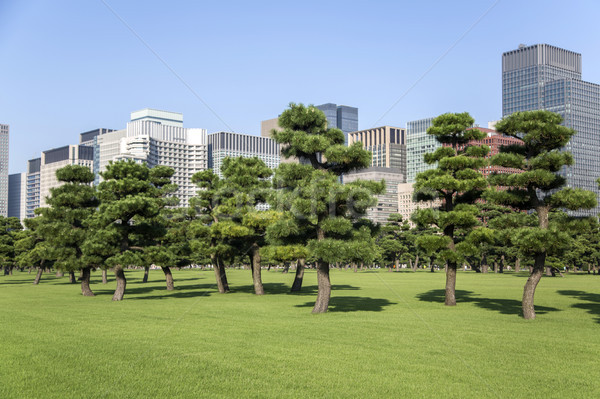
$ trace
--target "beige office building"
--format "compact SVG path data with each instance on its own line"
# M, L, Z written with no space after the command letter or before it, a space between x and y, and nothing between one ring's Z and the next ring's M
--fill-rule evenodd
M387 222L390 215L398 212L398 185L402 183L404 177L397 169L378 167L372 167L344 175L343 180L345 184L358 180L379 181L384 180L386 184L386 193L377 196L378 202L375 207L368 209L366 217L375 223L384 224Z
M361 142L364 148L372 153L372 159L371 166L375 167L390 168L398 170L403 176L405 183L406 179L406 129L390 126L383 126L370 129L352 132L348 136L348 146L356 142Z
M433 201L421 202L417 202L413 201L414 188L413 187L414 183L403 183L398 185L397 191L398 199L398 213L402 216L403 220L408 220L412 228L414 224L410 219L411 215L418 209L435 208L440 207L442 202L439 198Z
M43 207L47 206L46 198L50 195L50 190L63 184L57 180L56 173L57 170L68 165L78 165L88 167L93 173L93 159L94 151L92 147L80 145L68 145L63 147L53 149L42 152L41 158L40 175L40 202L39 206Z

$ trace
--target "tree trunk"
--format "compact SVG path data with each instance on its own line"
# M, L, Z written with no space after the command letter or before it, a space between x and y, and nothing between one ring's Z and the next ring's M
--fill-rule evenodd
M319 259L316 264L317 268L318 294L312 313L323 313L327 312L331 293L331 285L329 275L329 263ZM317 232L317 239L321 242L325 237L325 233L320 227Z
M433 262L430 259L428 266L430 268L430 272L433 273L434 271L435 266Z
M146 283L148 282L149 272L150 267L148 266L144 266L144 274L142 283Z
M289 262L285 262L284 264L282 273L285 274L287 274L289 272L290 264ZM339 268L339 266L335 266L338 268Z
M445 294L445 306L456 306L455 287L456 283L457 265L453 262L448 262L447 265L446 279Z
M56 277L64 277L64 272L61 270L57 270L56 275Z
M482 273L488 273L488 268L490 267L486 264L483 264L482 267Z
M33 267L29 267L28 270L28 274L31 274L32 268Z
M297 262L295 277L293 284L291 288L291 292L298 292L300 291L302 286L305 266L305 260L304 258L300 258Z
M107 284L107 271L106 269L102 269L102 284Z
M39 266L37 270L36 276L33 283L34 285L38 285L42 276L43 270L43 262L42 260L42 265Z
M545 267L545 269L546 273L545 271L546 276L551 277L553 276L552 269L551 267ZM588 271L589 273L589 268Z
M71 284L75 284L77 282L76 279L74 271L70 271L69 274L69 281Z
M174 290L174 283L172 274L170 268L167 266L163 267L161 266L162 269L165 275L166 283L167 290Z
M544 268L546 255L544 253L535 255L535 265L525 285L523 294L522 305L522 311L524 319L535 319L536 316L534 306L534 300L535 290L542 276Z
M494 273L498 273L499 271L498 266L498 262L494 261Z
M500 259L499 268L499 273L504 273L505 260L505 256L503 254Z
M257 243L253 243L253 244L250 250L252 275L255 294L258 295L263 295L265 294L261 276L261 264L260 248Z
M515 262L515 272L520 272L520 258L517 258Z
M419 259L419 255L416 255L415 260L413 264L413 270L415 273L418 267Z
M90 287L90 280L91 268L87 267L82 269L81 285L82 295L85 296L95 296Z
M327 262L319 261L317 263L318 293L317 298L312 313L323 313L327 312L331 293L331 285L329 275L329 265Z
M220 293L226 293L230 291L228 285L225 268L218 257L215 257L213 261L214 263L214 268L217 285L218 289Z
M114 266L114 271L116 279L117 285L112 300L115 301L119 301L123 300L124 295L126 286L126 278L123 269L121 265Z

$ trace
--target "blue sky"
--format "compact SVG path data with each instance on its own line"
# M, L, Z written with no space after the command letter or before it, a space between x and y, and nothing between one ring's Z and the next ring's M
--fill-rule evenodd
M522 44L546 43L583 53L583 80L600 83L599 27L600 1L481 0L477 1L271 1L237 2L77 0L68 1L0 0L0 123L10 124L10 173L25 171L26 160L38 156L42 150L78 142L78 133L100 127L123 129L132 111L148 107L183 112L185 126L259 134L261 120L277 116L291 101L318 104L330 102L358 107L360 129L386 124L405 127L408 121L445 113L467 111L482 125L501 116L501 54ZM132 28L148 46L132 33L125 24Z

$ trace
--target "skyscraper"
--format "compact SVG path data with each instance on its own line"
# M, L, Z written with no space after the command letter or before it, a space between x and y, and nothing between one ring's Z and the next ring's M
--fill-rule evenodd
M163 165L173 168L174 174L171 181L178 186L177 191L172 195L180 199L179 206L188 206L190 197L194 197L198 188L191 180L192 175L207 168L207 134L205 128L183 128L183 115L180 113L150 109L131 112L131 121L127 125L125 129L112 131L107 129L101 129L94 137L95 131L82 133L81 142L90 142L89 136L93 136L94 148L93 164L95 173L99 173L105 170L110 161L129 160L146 163L150 167Z
M338 105L331 103L314 106L322 111L323 111L327 119L329 128L337 128L343 131L345 136L345 144L348 144L348 134L358 130L358 108L342 105Z
M25 217L30 218L35 217L34 210L40 206L40 193L41 189L40 184L41 158L36 158L28 161L27 165L26 180L26 202Z
M273 139L267 137L227 132L216 132L208 135L208 168L213 169L214 173L222 177L221 170L222 163L225 157L257 157L265 163L267 167L274 169L279 166L280 160L280 145L276 143Z
M427 129L432 125L433 117L414 121L407 122L407 132L406 136L407 146L407 177L406 181L409 183L414 183L416 179L417 174L436 167L436 164L430 165L424 162L424 154L433 152L442 145L432 136L427 134Z
M18 217L22 222L25 218L26 202L27 189L26 191L26 182L27 174L24 172L9 175L8 207L8 217Z
M9 125L5 124L0 124L0 215L6 217L8 213L8 182L9 160Z
M573 154L575 165L566 167L560 172L567 180L567 186L586 189L600 194L596 181L600 174L600 110L600 85L582 80L582 71L581 54L568 50L545 44L538 44L530 46L520 45L518 49L502 53L502 105L503 117L518 111L538 110L543 109L558 113L564 118L563 125L573 129L578 132L564 148ZM592 210L569 212L575 216L598 215L600 206Z
M380 127L353 132L348 135L348 145L358 142L363 143L363 148L372 153L371 167L393 168L397 172L402 174L404 181L406 178L406 167L407 163L406 156L406 129L397 127L387 126Z

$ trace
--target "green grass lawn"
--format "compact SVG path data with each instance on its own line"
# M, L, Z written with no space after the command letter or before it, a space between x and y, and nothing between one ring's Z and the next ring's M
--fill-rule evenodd
M600 276L568 275L564 278L542 278L536 294L537 320L526 321L519 316L524 275L460 272L457 281L457 307L447 308L443 305L444 272L330 272L334 287L329 314L311 315L316 292L316 272L307 271L302 294L288 294L294 275L263 271L267 296L253 296L250 270L227 271L232 293L221 295L216 290L213 271L192 270L174 271L176 290L166 292L161 270L152 270L149 283L141 284L142 272L127 271L128 285L124 302L111 302L115 279L102 286L99 273L92 274L92 287L97 297L81 297L79 285L69 285L68 280L45 273L39 286L32 286L34 274L21 273L0 277L0 398L26 398L232 397L251 398L351 397L520 398L600 398Z

